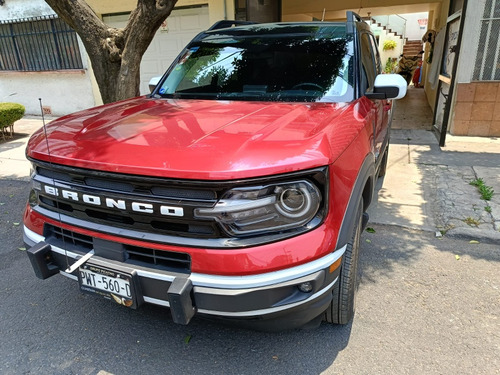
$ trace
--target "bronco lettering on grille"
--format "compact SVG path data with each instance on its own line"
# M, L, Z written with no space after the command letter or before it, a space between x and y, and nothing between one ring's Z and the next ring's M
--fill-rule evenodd
M134 212L149 214L158 214L166 216L175 216L180 217L184 216L184 211L182 207L170 206L162 205L153 203L141 202L123 199L114 199L103 196L87 194L70 190L57 188L49 185L44 185L44 192L47 194L65 199L96 206L104 207L121 210L128 210Z

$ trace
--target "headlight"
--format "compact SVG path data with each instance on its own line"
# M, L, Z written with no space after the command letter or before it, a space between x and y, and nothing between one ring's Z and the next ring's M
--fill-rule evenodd
M30 190L28 201L30 206L33 207L37 205L38 203L38 196L35 190L33 189Z
M31 190L29 194L29 198L28 201L31 207L35 206L39 203L38 198L38 194L41 190L41 183L38 181L34 180L35 174L35 170L36 169L32 168L30 174L31 178L30 183L31 181Z
M195 216L199 218L211 218L219 222L229 235L239 236L274 231L286 230L303 226L313 219L318 212L322 198L319 190L313 183L305 180L291 182L274 184L263 186L239 188L235 188L226 192L213 208L201 208L195 209Z

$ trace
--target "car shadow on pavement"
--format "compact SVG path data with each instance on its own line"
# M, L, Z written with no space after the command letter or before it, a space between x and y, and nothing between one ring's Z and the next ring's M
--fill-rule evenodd
M35 277L23 247L20 220L29 187L21 181L2 181L3 224L0 241L0 278L3 282L0 292L0 329L4 345L0 346L0 374L32 373L43 374L107 374L141 373L158 374L319 374L341 368L345 374L355 366L370 363L377 365L377 358L385 350L408 350L407 357L413 353L406 334L397 336L398 330L421 332L421 328L442 305L441 300L455 301L457 275L464 275L458 290L464 290L485 266L491 275L492 262L500 262L500 254L490 245L476 246L448 239L437 240L432 233L375 225L373 233L364 232L361 241L360 265L361 279L354 322L344 326L334 326L323 323L318 329L271 333L250 331L199 318L184 326L173 324L169 309L144 304L139 310L131 310L108 301L80 293L76 282L58 275L42 281ZM497 294L490 293L488 307Z
M77 283L60 275L44 280L37 279L30 265L22 239L22 214L30 186L22 181L1 180L2 228L0 232L0 278L3 282L0 292L2 303L0 307L2 342L9 345L0 345L0 356L6 360L0 363L0 374L34 373L41 374L96 374L100 372L114 374L136 373L155 374L257 374L320 374L331 366L350 341L352 323L345 326L335 326L324 323L317 329L297 330L275 333L251 331L196 317L186 326L173 324L169 309L146 304L134 311L108 301L80 293Z
M46 369L50 365L50 374L96 374L100 372L115 374L135 373L156 374L320 374L330 367L338 355L348 344L352 326L333 326L325 324L314 330L298 330L276 333L257 332L233 327L196 317L186 327L173 323L168 309L150 305L143 305L137 310L130 310L107 301L79 293L77 284L59 275L43 281L36 279L30 272L28 259L22 262L25 282L23 286L13 287L11 298L3 301L2 316L8 306L21 305L25 314L14 318L9 314L10 326L1 328L14 351L16 359L16 373L26 373L38 368Z
M497 229L500 212L500 201L496 193L488 203L481 199L476 187L470 183L481 176L487 185L491 185L495 191L500 191L500 170L497 163L500 153L500 149L496 150L489 144L471 144L456 142L444 149L439 148L431 132L407 133L398 132L391 140L387 173L384 178L377 181L375 197L368 211L372 223L395 226L419 230L488 243L498 243L500 236Z

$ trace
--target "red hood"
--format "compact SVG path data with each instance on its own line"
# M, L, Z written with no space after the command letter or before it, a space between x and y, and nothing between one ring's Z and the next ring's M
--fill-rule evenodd
M315 103L309 104L183 100L152 99L141 97L95 108L63 117L50 123L47 127L47 134L50 151L50 159L47 152L47 144L42 129L35 133L28 144L27 155L32 158L77 167L140 175L194 179L230 179L251 177L296 171L326 165L338 157L343 148L338 142L331 142L336 128L353 122L352 105Z

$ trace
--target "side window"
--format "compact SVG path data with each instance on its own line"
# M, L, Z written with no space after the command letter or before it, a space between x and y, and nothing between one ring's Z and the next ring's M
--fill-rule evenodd
M378 44L374 36L372 35L369 36L370 40L375 59L377 75L382 73L382 65L378 48Z
M361 59L363 67L364 72L366 77L366 90L370 90L373 89L375 78L377 74L376 60L372 46L372 42L370 38L370 35L366 33L361 33Z

